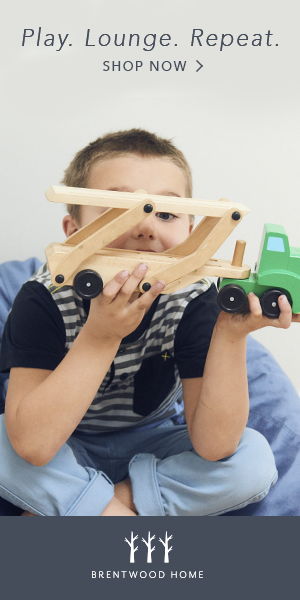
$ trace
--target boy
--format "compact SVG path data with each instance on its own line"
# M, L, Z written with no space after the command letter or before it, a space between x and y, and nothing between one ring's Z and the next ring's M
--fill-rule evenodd
M45 266L21 289L6 326L2 347L1 369L11 371L6 404L6 431L2 417L0 439L2 460L0 467L0 495L25 510L25 514L48 515L156 516L217 515L262 499L276 481L277 473L272 453L265 439L254 430L245 429L248 416L248 395L245 352L247 333L268 325L287 328L293 319L287 298L279 298L281 313L278 320L269 320L262 316L259 300L249 294L250 313L245 316L218 313L215 288L204 280L171 295L160 295L165 283L159 280L141 297L135 291L148 267L142 263L130 274L124 270L106 285L101 295L89 302L83 301L68 286L55 290ZM140 130L105 135L78 153L67 170L63 181L66 185L129 192L144 188L148 193L183 197L191 195L191 174L186 160L171 142ZM183 214L155 213L113 242L111 247L152 252L162 252L184 241L192 230L192 219ZM106 210L99 207L71 207L62 224L67 237ZM182 394L186 424L182 414Z

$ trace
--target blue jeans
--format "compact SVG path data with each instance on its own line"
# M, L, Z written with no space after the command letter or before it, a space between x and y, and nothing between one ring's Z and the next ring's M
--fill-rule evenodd
M113 496L115 484L129 476L132 484L134 503L140 516L212 516L235 510L262 499L277 480L277 472L272 452L265 438L255 430L246 428L236 451L233 455L223 460L212 462L203 459L194 451L185 425L175 425L171 420L151 429L125 431L93 435L76 432L47 465L40 467L33 466L18 456L12 447L6 433L3 414L0 418L0 496L20 508L41 516L99 516Z

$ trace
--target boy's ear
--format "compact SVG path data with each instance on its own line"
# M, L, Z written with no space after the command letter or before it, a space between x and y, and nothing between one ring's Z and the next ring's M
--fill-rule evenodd
M79 229L75 221L71 216L72 215L66 215L63 219L62 223L64 232L67 238L69 237Z

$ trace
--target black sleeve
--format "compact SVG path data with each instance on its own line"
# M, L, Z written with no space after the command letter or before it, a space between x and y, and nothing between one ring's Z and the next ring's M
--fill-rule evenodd
M61 314L49 291L41 284L35 281L31 281L24 284L16 297L11 311L6 322L2 340L0 362L0 371L7 372L13 367L36 368L41 369L54 370L65 356L65 328Z
M200 295L189 303L184 312L176 332L174 344L174 356L181 378L189 378L202 377L212 334L216 321L220 312L217 302L217 290L213 283L208 290Z

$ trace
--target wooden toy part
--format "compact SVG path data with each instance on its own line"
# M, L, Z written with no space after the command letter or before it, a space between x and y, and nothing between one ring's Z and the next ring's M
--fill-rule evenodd
M233 204L223 199L219 201L211 201L177 197L154 195L150 195L139 191L134 193L99 190L84 188L75 188L60 186L51 186L45 193L48 200L52 202L106 207L128 209L135 205L139 201L144 204L147 201L155 203L156 211L163 212L171 212L204 216L222 217L230 206L240 213L242 217L251 212L245 205L238 203Z
M217 277L223 278L230 277L238 279L246 279L250 274L251 270L249 265L243 264L239 267L232 267L232 266L229 260L217 259L211 259L202 267L182 276L177 280L167 285L161 293L164 294L170 294L202 279L208 277Z
M144 293L158 279L163 279L167 284L162 293L171 293L206 276L246 278L250 275L250 266L242 264L242 257L239 249L237 258L232 259L236 264L211 258L249 209L240 203L233 204L223 198L219 201L210 201L176 197L149 195L143 190L138 190L134 193L118 192L54 186L47 190L46 195L49 201L73 204L101 206L106 210L98 218L75 233L61 244L50 244L46 249L46 255L53 285L74 285L74 278L84 270L94 270L97 277L101 279L104 286L119 272L125 269L131 273L140 262L146 262L149 268L146 276L138 288ZM191 234L183 243L162 253L153 253L107 248L109 244L148 216L154 211L201 215L203 218Z
M172 283L182 278L185 274L200 270L215 253L240 221L242 216L235 206L228 203L226 212L221 218L207 217L201 221L185 242L166 252L182 256L180 262L169 268L157 271L154 273L149 269L146 276L146 282L140 283L140 291L147 291L153 284L156 280L160 279L164 280L167 286Z
M233 257L232 262L232 266L242 266L242 263L244 255L246 245L246 241L241 240L237 240L236 243Z
M154 203L148 201L143 204L139 202L127 211L122 211L114 209L107 211L97 219L69 237L67 246L76 243L69 252L68 254L52 272L52 278L60 284L68 280L81 263L119 237L128 230L142 220L148 217L151 212L156 209Z
M83 227L73 234L66 239L63 243L65 245L76 246L90 236L97 232L101 228L106 226L112 221L126 212L126 209L109 209L93 221L87 225Z

